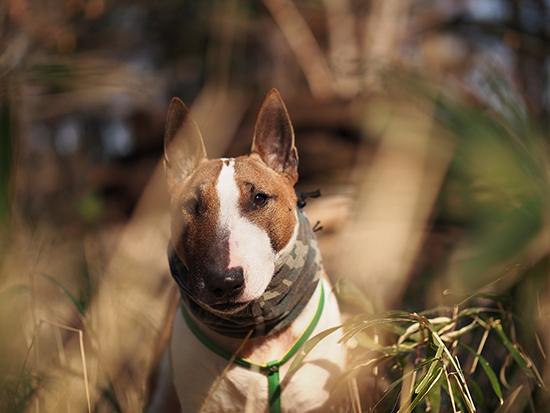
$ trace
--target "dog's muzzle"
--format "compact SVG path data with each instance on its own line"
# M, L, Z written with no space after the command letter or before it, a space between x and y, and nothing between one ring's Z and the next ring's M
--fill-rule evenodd
M244 338L250 330L254 331L252 336L266 335L287 325L297 317L309 301L317 286L322 274L322 260L317 241L307 218L299 207L297 213L299 226L296 240L292 251L283 265L273 276L270 283L263 294L257 299L244 304L244 308L237 308L237 303L225 300L206 302L196 295L190 287L189 270L178 257L170 241L168 252L170 269L173 277L180 288L183 303L196 318L218 333L231 337ZM220 300L224 295L236 297L242 292L238 272L228 277L222 276L207 287L211 289L208 293L214 296L218 293Z

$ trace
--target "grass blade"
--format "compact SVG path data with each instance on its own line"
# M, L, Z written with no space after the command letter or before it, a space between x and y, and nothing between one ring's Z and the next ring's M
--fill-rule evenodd
M539 385L544 387L544 383L538 374L539 373L535 374L534 366L530 359L522 353L514 343L507 337L499 320L491 320L491 325L498 334L501 339L509 352L516 362L529 377L538 379Z
M291 374L295 370L296 370L303 360L312 349L322 340L329 335L341 328L341 326L337 326L323 331L308 340L302 347L296 355L293 361L288 370L287 374Z
M418 394L410 404L406 405L404 410L399 409L398 413L409 413L427 396L429 392L439 381L443 374L443 368L438 366L437 371L428 372L424 377L421 383L422 387L420 390L420 384L414 392Z
M73 303L81 315L85 317L85 308L81 302L63 285L60 282L46 274L42 273L40 273L40 275L47 279L60 288L69 298Z
M436 353L435 357L431 360L433 360L427 372L422 379L415 390L415 393L419 394L419 393L423 392L433 376L435 370L437 366L437 361L441 361L441 357L443 352L443 347L439 346Z
M432 409L430 411L434 413L439 413L441 404L441 392L442 378L442 374L432 387L427 394L427 401ZM443 369L441 369L441 370L443 374Z

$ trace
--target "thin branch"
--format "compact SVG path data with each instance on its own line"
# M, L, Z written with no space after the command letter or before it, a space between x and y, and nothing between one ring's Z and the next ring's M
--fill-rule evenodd
M313 96L319 99L330 99L334 97L335 93L334 84L326 58L309 27L292 0L262 0L272 15L292 49L303 71Z

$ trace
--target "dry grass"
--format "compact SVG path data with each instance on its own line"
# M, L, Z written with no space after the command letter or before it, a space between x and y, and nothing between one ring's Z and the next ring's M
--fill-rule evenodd
M343 379L349 389L351 411L408 412L413 410L452 411L536 411L547 402L549 337L549 299L548 152L546 136L519 95L497 77L483 78L483 99L442 78L445 70L465 71L464 64L437 50L443 38L417 35L410 29L432 27L435 13L411 15L415 1L372 1L370 9L357 14L352 1L325 0L322 7L307 9L314 17L307 21L301 3L287 0L264 0L267 15L253 22L242 4L218 2L225 14L213 18L204 60L206 80L191 107L212 158L224 155L238 130L248 142L251 137L251 102L259 100L252 88L280 87L300 133L325 128L326 135L312 135L304 146L303 171L320 159L333 160L346 151L353 153L342 161L310 168L323 173L300 185L322 182L326 195L306 208L312 222L321 221L320 243L329 273L338 286L346 316L345 339L355 356ZM3 219L0 258L0 412L140 411L147 400L148 382L174 292L165 257L170 228L162 167L139 169L152 171L143 191L133 170L124 177L142 193L129 218L98 222L92 219L110 206L90 203L87 215L74 218L81 193L70 185L92 183L114 170L87 176L85 156L63 159L53 150L36 157L31 148L32 125L54 123L61 117L93 111L105 118L121 99L131 99L134 108L151 114L152 130L163 129L164 105L157 102L169 74L136 72L130 64L73 52L76 39L65 2L42 3L37 0L0 7L0 14L15 32L1 55L1 177L12 171L12 180L1 179L0 202L5 201L10 190L14 195L10 220ZM258 25L266 39L263 52L275 61L243 86L234 80L235 62L248 53L238 39L258 36ZM424 76L405 76L411 69L398 54L406 46L427 57ZM326 47L321 47L319 30L311 23L319 13L327 18ZM32 47L49 47L69 54L31 53ZM360 142L344 143L340 130L360 138ZM329 144L320 152L316 146L327 134ZM19 151L13 158L12 142L18 143ZM398 61L398 71L388 71ZM246 408L253 412L253 398ZM83 9L86 20L93 15Z

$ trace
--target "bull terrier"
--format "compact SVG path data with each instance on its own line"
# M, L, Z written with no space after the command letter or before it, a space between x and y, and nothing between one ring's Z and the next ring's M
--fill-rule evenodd
M326 412L335 408L331 393L345 364L346 354L345 347L337 342L341 334L330 334L311 350L297 369L289 370L292 360L307 338L341 324L339 308L324 270L316 239L308 220L299 206L294 186L298 178L298 157L292 124L279 92L274 89L267 94L257 117L250 155L208 160L199 129L181 100L173 98L168 111L165 135L165 170L170 195L171 241L168 250L170 270L181 292L181 305L175 316L167 353L174 387L182 412Z

